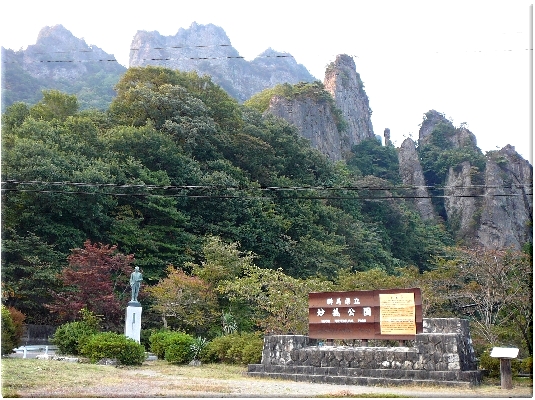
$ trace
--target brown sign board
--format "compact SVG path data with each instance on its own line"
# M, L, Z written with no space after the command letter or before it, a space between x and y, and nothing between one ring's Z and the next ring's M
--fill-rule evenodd
M422 300L420 288L412 288L408 289L392 289L361 291L331 292L321 292L309 293L309 337L320 339L373 339L396 340L409 340L414 339L416 334L423 332Z

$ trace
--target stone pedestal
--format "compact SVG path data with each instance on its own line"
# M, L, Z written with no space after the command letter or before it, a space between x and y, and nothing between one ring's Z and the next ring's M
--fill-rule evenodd
M135 340L140 343L141 322L142 308L141 304L138 302L129 301L126 312L125 335L126 336Z
M477 365L470 336L468 320L452 318L442 319L423 319L423 333L416 334L410 346L390 347L380 347L329 345L310 345L308 336L294 335L273 335L265 336L261 364L249 364L248 375L252 376L349 385L395 385L422 384L470 387L481 383L481 371L477 369Z

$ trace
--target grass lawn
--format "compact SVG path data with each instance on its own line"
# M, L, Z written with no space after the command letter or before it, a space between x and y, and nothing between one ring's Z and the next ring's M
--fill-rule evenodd
M316 397L328 398L357 397L364 398L397 397L532 397L532 379L515 379L513 390L501 391L499 380L488 380L482 385L471 389L434 386L365 387L308 383L262 378L253 378L246 375L247 367L222 364L204 364L200 366L173 365L161 360L144 362L142 366L130 367L121 367L51 360L12 358L1 358L2 397L107 397L120 397L124 398L139 397Z
M160 384L164 381L166 390L172 389L173 386L190 392L214 390L225 393L226 389L223 385L218 388L208 382L215 377L219 380L230 380L245 379L246 367L220 364L206 364L199 367L192 367L185 365L173 365L163 361L146 362L142 366L132 367L119 367L82 363L47 360L11 358L3 358L1 366L2 384L2 397L87 397L90 388L94 388L94 396L103 397L98 393L108 387L110 391L115 390L124 394L128 392L135 393L137 387L140 394L149 390Z

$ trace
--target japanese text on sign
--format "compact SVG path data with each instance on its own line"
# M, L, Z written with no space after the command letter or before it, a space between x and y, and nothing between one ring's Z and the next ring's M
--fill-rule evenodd
M415 313L415 308L414 293L396 293L394 294L379 294L380 306L380 320L381 334L416 334Z

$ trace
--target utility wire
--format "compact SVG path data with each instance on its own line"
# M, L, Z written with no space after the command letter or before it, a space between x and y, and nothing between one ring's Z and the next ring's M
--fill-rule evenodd
M192 57L170 58L144 58L137 61L166 61L189 60L208 60L231 59L243 59L246 57L240 56L226 56L222 57ZM31 61L28 63L73 63L96 62L119 62L115 59L98 59L94 60L39 60ZM268 56L256 57L259 58L293 58L293 56L280 55L276 56ZM12 64L19 63L19 61L5 61L2 63L6 64L10 63Z
M255 199L275 199L271 196L245 196L215 195L171 194L139 193L122 193L100 192L89 192L81 191L71 192L55 190L12 189L2 189L3 192L23 192L46 193L50 193L72 195L105 195L121 197L121 196L140 197L170 197L183 198L206 199L240 199L244 200ZM406 196L396 195L367 197L369 196L361 196L357 197L353 196L305 196L280 197L281 200L291 199L310 200L322 199L343 200L376 200L399 199L421 199L444 198L467 198L490 197L516 197L533 194L481 194L479 195L440 195L418 196Z
M232 47L232 44L216 44L214 45L171 46L156 47L142 48L130 48L130 51L153 50L165 50L170 49L175 50L180 49L184 50L191 49L198 49L222 47ZM216 57L204 56L202 57L190 57L168 58L145 58L138 61L163 61L186 60L206 60L229 59L245 59L245 56L222 56ZM54 63L99 62L118 62L115 58L111 59L104 58L93 60L43 60L27 61L24 63ZM495 49L454 51L458 53L476 53L499 52L533 51L533 48L526 48L522 49ZM81 49L79 50L73 50L49 52L32 52L31 54L39 55L54 54L93 53L94 49ZM290 53L284 53L280 55L271 55L257 56L254 58L294 58ZM434 51L433 54L448 53L450 51ZM3 61L4 64L13 63L19 63L19 61ZM356 55L350 55L353 57L359 57Z
M528 188L532 188L533 184L512 183L505 185L481 185L459 186L437 185L411 185L389 186L331 186L327 185L319 186L270 186L248 187L224 185L158 185L136 184L99 183L83 182L57 181L21 181L13 179L8 179L0 183L3 185L11 184L16 185L44 185L86 187L105 187L128 188L163 189L186 189L190 190L195 189L219 189L242 190L262 190L266 191L293 190L347 190L351 191L360 190L414 190L418 189L439 190L481 189L497 189Z
M130 193L75 191L36 189L2 188L2 192L22 192L63 194L72 195L99 195L141 197L168 197L181 198L204 199L240 199L244 200L259 199L278 199L282 200L289 199L313 200L318 199L345 200L369 200L374 201L378 200L399 199L421 199L444 198L470 198L493 197L517 197L527 195L531 197L532 193L496 193L474 194L431 195L396 195L392 194L384 195L365 196L329 195L313 195L276 197L265 195L251 195L251 192L266 191L273 193L278 192L279 189L288 190L284 188L278 188L275 190L272 188L242 188L228 187L224 188L218 187L197 187L197 189L205 189L220 190L222 189L235 191L250 192L240 195L200 194L185 193L167 193L163 194L159 193ZM156 187L159 189L169 189L164 187ZM124 188L124 186L114 186L118 188ZM293 189L297 194L297 190L304 190L302 189ZM141 186L136 186L139 188L148 188ZM125 186L128 187L136 187L134 186Z

